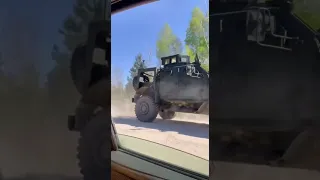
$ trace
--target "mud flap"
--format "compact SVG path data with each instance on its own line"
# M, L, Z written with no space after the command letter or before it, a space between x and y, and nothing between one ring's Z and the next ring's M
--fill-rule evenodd
M320 170L319 163L318 165L319 160L320 144L320 139L319 141L320 134L318 130L316 129L309 129L300 133L293 141L287 150L281 158L275 162L272 163L272 165L289 167L293 167L307 169L313 169Z
M202 104L196 112L198 114L209 114L209 102L205 101L207 102L203 102Z

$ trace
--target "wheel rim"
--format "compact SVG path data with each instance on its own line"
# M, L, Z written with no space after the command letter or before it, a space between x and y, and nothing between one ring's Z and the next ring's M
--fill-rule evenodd
M141 114L145 115L148 114L149 110L149 105L147 103L143 102L142 104L141 102L140 110Z

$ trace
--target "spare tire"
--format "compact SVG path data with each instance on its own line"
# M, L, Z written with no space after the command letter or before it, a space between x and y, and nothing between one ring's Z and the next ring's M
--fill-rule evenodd
M135 76L132 81L133 88L136 92L140 87L139 76Z
M100 81L101 79L109 77L110 73L107 67L107 66L99 64L93 62L92 61L90 66L87 66L86 57L86 51L87 46L86 45L83 45L76 47L72 55L70 66L71 77L73 82L74 83L77 90L81 95L84 95L86 90L93 85ZM89 76L91 77L86 77Z
M90 71L91 71L91 67L86 67L86 45L81 45L74 49L71 60L70 64L70 68L71 78L78 92L79 92L82 96L84 92L86 87L89 83L90 82L85 82L85 78L86 79L84 76Z

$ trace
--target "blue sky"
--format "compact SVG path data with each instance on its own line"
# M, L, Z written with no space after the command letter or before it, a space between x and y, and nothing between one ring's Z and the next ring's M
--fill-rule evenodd
M144 5L116 14L112 16L112 51L111 55L112 63L112 69L123 70L123 79L125 83L130 69L132 67L135 57L138 53L142 53L144 59L148 60L151 52L151 62L148 66L155 66L157 60L156 57L156 42L160 31L166 22L169 24L175 34L183 41L184 41L188 25L192 14L192 10L196 7L198 7L205 11L207 7L205 0L162 0Z

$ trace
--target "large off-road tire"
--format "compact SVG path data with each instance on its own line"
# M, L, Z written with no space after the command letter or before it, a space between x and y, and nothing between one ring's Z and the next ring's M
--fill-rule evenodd
M135 113L138 120L142 122L153 122L156 118L158 114L158 106L155 104L154 99L149 96L141 96L136 102L135 109Z
M83 180L102 180L110 178L110 138L110 122L108 122L108 118L104 112L100 112L88 122L83 130L81 131L77 150L78 150L77 159L78 157L79 163L80 171L83 176Z
M170 120L173 119L176 115L177 114L173 111L159 111L159 115L162 119L166 120Z
M70 64L70 71L72 80L76 88L81 95L84 93L85 89L84 86L90 83L83 80L85 79L84 76L89 69L85 67L86 61L85 56L86 58L86 50L87 46L83 45L79 45L81 46L76 47L72 55L71 61Z
M132 81L132 85L134 90L137 91L140 87L139 76L135 76Z

